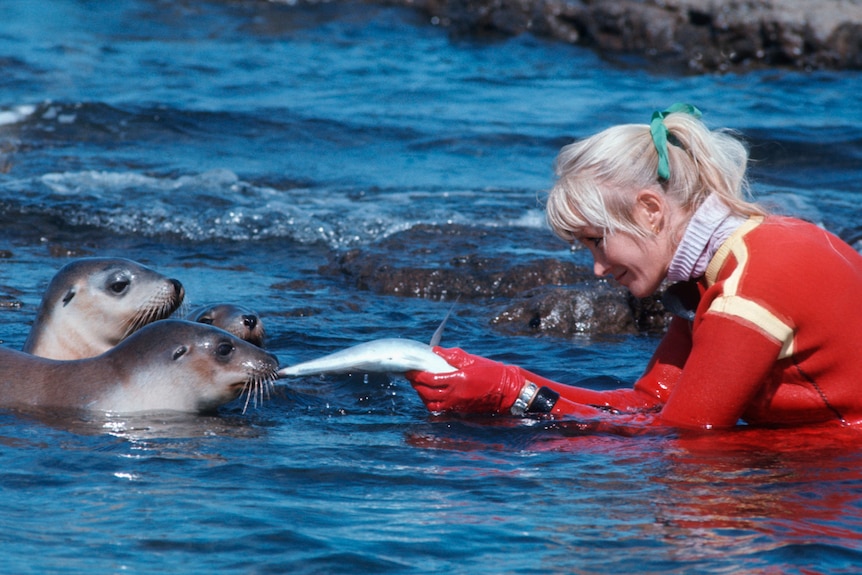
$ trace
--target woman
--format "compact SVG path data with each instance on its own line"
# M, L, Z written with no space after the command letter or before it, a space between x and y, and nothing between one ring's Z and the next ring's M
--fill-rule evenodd
M558 179L547 200L547 218L556 235L569 242L580 242L592 252L595 275L612 277L639 298L655 293L666 279L673 283L668 294L692 294L690 307L675 315L641 379L630 389L596 391L553 382L514 366L496 362L455 349L434 349L458 370L444 375L413 371L407 376L428 408L434 412L540 414L605 420L653 414L655 423L692 428L730 427L737 424L798 425L833 421L840 424L862 424L862 326L862 256L830 232L800 220L766 214L760 207L745 200L747 149L727 131L711 131L699 120L700 112L690 105L678 104L654 114L650 125L620 125L563 148L556 161Z

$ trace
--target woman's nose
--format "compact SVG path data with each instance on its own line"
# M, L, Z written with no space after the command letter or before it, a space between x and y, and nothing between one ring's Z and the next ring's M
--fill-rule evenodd
M594 270L594 274L598 277L604 277L610 273L610 266L603 262L598 259L594 259L594 264L593 268Z

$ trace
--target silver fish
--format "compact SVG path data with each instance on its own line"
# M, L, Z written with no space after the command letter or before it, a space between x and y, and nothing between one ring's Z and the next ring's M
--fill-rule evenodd
M414 340L397 338L384 338L356 345L322 357L317 359L282 368L277 372L280 377L292 377L331 373L365 372L380 373L402 373L413 370L441 373L451 372L456 370L441 357L433 352L430 345Z
M451 313L451 309L435 332L429 345L415 340L399 338L385 338L362 343L316 359L282 368L277 372L280 377L295 377L320 374L359 372L384 373L402 373L413 370L435 373L447 373L457 370L441 357L432 351L433 347L439 344L445 324Z

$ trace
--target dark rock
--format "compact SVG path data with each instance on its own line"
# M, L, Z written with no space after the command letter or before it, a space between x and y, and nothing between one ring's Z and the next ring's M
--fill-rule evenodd
M560 337L571 337L577 335L614 335L644 332L663 333L669 318L657 298L636 299L623 288L611 286L602 279L590 282L564 288L539 288L516 299L492 319L492 324L505 333L518 335L539 334Z
M20 309L23 305L20 300L11 295L4 294L0 294L0 309L6 308L9 309Z
M338 254L320 270L323 275L342 277L355 287L377 293L444 300L513 297L537 286L574 284L592 277L591 272L571 262L552 258L527 258L488 257L480 254L483 243L491 241L496 247L516 243L512 236L494 236L503 232L452 225L439 226L421 225L391 236L365 249L357 249ZM433 252L427 249L428 244L436 246Z
M82 247L70 247L52 243L47 248L50 256L57 258L78 258L91 256L92 252Z
M492 324L507 334L540 334L567 337L578 335L631 333L637 332L636 323L625 296L605 283L596 283L568 288L540 289L517 299L504 310L492 319Z
M512 297L540 285L564 285L576 282L584 278L584 271L569 263L556 260L542 260L506 267L506 262L500 258L487 258L475 254L467 255L449 262L441 262L439 267L428 268L412 267L398 267L384 254L367 253L359 250L353 250L340 256L322 271L327 274L340 273L357 288L378 293L442 300Z
M428 14L433 22L448 27L457 34L493 33L512 35L526 32L592 47L606 55L638 55L662 65L671 64L696 72L764 67L862 69L862 4L848 0L748 0L725 2L699 0L387 0L391 3L413 6Z
M576 335L617 334L664 330L667 314L656 298L635 299L624 288L610 285L606 280L595 278L591 270L567 260L539 256L493 257L478 255L483 241L498 241L487 237L492 231L456 226L429 226L423 225L392 236L368 248L351 250L334 256L320 271L324 275L342 279L352 287L381 294L444 300L460 299L488 309L489 321L495 328L510 334L537 334L565 337ZM427 244L436 246L432 254L426 248ZM506 306L500 311L500 300Z

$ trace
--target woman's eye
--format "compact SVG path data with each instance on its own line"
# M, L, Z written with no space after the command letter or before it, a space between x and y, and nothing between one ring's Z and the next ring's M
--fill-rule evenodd
M599 248L601 246L603 239L603 237L586 237L588 238L584 238L584 241L592 244L595 248Z

